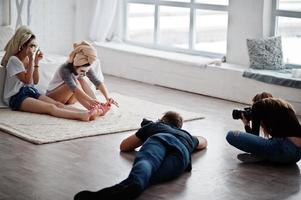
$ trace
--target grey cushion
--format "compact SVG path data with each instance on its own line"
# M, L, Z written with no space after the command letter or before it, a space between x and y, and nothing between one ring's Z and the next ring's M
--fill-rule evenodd
M243 76L244 77L254 79L263 82L271 84L282 85L280 86L290 87L294 88L301 89L301 78L296 78L292 77L292 69L274 70L260 70L252 69L248 69L244 71Z
M283 54L282 49L281 38L282 37L278 36L276 37L272 37L264 39L247 39L247 44L249 56L250 64L250 68L256 69L277 70L282 69L284 68L283 61Z

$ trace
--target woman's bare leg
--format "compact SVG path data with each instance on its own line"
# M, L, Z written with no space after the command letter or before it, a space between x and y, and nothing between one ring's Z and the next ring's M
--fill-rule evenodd
M56 101L60 102L64 104L66 104L69 100L70 99L75 95L73 93L66 84L62 84L62 85L51 91L47 93L47 96L55 100Z
M74 93L70 98L66 103L66 104L71 105L69 104L74 104L78 101L75 96Z
M96 99L96 97L93 91L87 82L82 78L78 79L78 80L84 92L89 96L94 99Z
M49 103L56 105L57 107L66 109L74 111L84 111L84 110L71 106L67 106L60 102L56 101L53 99L45 95L41 95L39 98L39 100Z
M29 97L24 100L21 105L20 108L21 111L36 113L42 114L46 114L61 118L72 119L83 121L89 121L92 117L97 111L73 111L62 108L58 108L57 106L53 104Z
M78 80L79 84L80 84L83 91L89 96L94 99L97 99L93 91L87 82L82 78L81 78L79 79ZM110 109L110 105L109 107L107 103L102 105L102 108L99 108L98 111L98 115L100 116L104 116L109 109Z

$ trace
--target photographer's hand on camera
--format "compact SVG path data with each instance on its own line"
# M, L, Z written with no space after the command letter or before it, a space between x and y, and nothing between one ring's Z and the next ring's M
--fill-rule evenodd
M243 112L242 114L241 112L241 119L244 125L246 126L250 126L250 120L246 119Z
M250 120L246 119L246 116L245 118L244 113L241 113L241 121L243 122L245 130L247 133L252 133L252 129L250 125Z

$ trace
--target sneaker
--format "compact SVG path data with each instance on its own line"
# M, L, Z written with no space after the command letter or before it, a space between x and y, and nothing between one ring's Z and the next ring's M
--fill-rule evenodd
M242 153L237 155L237 159L245 163L253 163L260 162L264 161L264 158L257 156L253 154L247 153Z

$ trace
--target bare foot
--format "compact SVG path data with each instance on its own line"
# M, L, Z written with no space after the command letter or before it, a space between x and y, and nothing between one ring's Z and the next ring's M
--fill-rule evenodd
M101 111L103 112L99 115L101 116L104 116L110 109L111 108L111 104L108 102L104 104L103 103L101 104L102 108Z
M95 118L99 115L98 112L98 108L94 108L90 110L89 109L90 116L89 120L91 121L97 119Z
M90 120L91 116L91 115L90 111L84 111L86 112L79 113L78 118L80 121L85 121L86 122Z

